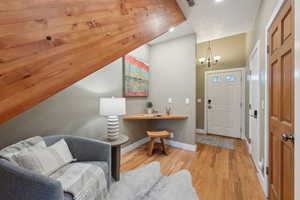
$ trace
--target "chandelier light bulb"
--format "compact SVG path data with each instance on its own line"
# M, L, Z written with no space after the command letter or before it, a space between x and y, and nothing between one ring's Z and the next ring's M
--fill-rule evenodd
M202 57L200 59L199 57L199 61L202 65L206 60L206 58Z
M218 62L221 58L221 56L214 56L214 61Z

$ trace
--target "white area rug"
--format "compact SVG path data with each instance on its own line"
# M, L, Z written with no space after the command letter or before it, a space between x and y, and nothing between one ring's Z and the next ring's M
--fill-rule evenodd
M109 199L112 200L199 200L196 192L192 185L192 178L190 172L186 170L179 171L179 172L171 176L163 176L160 171L160 162L152 162L144 167L137 169L121 174L121 178L119 182L113 183L110 190Z

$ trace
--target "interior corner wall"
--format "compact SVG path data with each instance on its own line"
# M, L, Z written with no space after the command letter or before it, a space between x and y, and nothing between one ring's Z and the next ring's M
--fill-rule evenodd
M0 144L0 149L23 139L38 135L42 136L51 135L71 135L95 138L96 139L106 134L106 119L99 115L99 97L122 97L123 93L123 73L122 58L121 58L76 83L29 110L6 122L0 125L0 133L1 137ZM130 139L129 144L134 142L144 137L147 126L147 122L141 122L137 125L133 122L129 122L120 120L120 124L122 133L128 135ZM147 98L137 98L127 98L127 114L143 113ZM130 53L132 55L149 63L149 45L144 45Z
M154 103L154 108L161 112L165 112L165 109L168 104L168 98L172 98L172 103L171 105L173 114L179 114L188 115L189 119L179 120L172 120L152 121L150 126L154 129L167 129L174 132L174 140L185 143L191 144L195 144L195 137L194 133L196 128L196 115L195 102L196 98L195 94L196 88L196 65L195 61L196 57L196 35L190 35L182 37L150 46L150 62L151 66L150 85L150 94L149 99ZM190 100L189 104L184 103L186 98Z

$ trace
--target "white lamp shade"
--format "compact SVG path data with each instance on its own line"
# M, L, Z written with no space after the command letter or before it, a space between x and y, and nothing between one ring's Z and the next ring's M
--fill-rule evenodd
M100 98L100 112L99 110L100 115L107 116L115 116L122 115L126 114L126 103L125 98Z

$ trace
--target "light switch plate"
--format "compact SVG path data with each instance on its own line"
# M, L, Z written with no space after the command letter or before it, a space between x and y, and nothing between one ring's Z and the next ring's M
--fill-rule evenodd
M185 104L188 104L186 105L190 104L190 99L188 98L185 99Z
M172 98L168 98L168 103L172 103Z
M200 99L199 97L197 100L198 103L201 103L202 101L201 97Z

